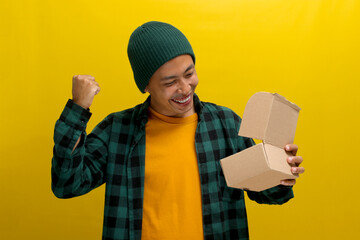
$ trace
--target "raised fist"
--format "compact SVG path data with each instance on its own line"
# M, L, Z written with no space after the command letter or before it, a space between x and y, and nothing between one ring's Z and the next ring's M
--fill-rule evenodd
M72 81L72 90L73 102L79 105L85 109L88 109L91 105L95 95L99 93L100 89L99 84L96 82L94 77L89 75L74 75Z

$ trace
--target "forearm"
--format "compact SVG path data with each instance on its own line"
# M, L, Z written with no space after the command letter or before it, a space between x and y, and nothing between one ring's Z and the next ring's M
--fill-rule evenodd
M73 148L72 152L74 152L74 151L78 145L81 139L81 136L80 136L77 141L74 147Z
M85 132L86 125L91 115L87 110L83 109L79 106L75 105L72 101L68 101L66 106L58 121L56 122L54 136L54 148L52 162L52 167L51 171L52 175L52 190L57 197L63 198L67 198L84 194L103 183L103 168L106 155L106 148L100 144L90 144L90 147L86 147L85 143L88 137ZM94 147L99 152L103 152L102 156L97 158L93 157ZM92 140L96 142L95 136Z

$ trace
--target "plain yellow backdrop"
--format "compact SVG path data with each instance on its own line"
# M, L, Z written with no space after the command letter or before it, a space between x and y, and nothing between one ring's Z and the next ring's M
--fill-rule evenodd
M249 96L259 91L277 92L301 107L295 141L300 146L299 155L303 156L306 171L299 179L294 189L296 197L284 206L259 205L247 200L247 206L251 239L356 239L359 235L359 172L356 168L359 161L359 98L360 16L359 0L140 0L136 1L106 0L76 0L50 1L0 0L0 6L0 188L0 239L8 240L19 239L101 239L104 199L104 185L84 196L66 200L55 199L50 188L50 172L53 143L52 139L54 125L71 93L71 77L76 74L90 74L95 76L102 89L91 108L93 115L88 126L88 132L109 113L129 108L145 100L146 96L139 92L133 80L126 52L129 36L136 27L147 21L154 20L169 22L182 30L192 43L197 59L196 66L200 82L196 91L201 99L229 107L241 116Z

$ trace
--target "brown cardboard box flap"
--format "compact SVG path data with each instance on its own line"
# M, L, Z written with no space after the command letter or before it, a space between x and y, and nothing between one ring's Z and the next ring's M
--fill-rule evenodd
M276 93L258 92L253 95L249 100L245 108L241 125L239 132L239 135L252 138L264 140L263 142L282 148L287 144L292 143L294 139L298 115L300 109L296 104L292 103Z

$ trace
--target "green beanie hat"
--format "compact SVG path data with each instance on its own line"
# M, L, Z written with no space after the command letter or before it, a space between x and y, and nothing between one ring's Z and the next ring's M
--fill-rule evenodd
M173 26L169 24L161 22L151 21L140 26L134 31L130 37L127 51L129 60L133 71L135 81L139 90L143 93L150 79L157 69L170 60L180 55L189 54L195 63L195 57L191 45L183 33Z

